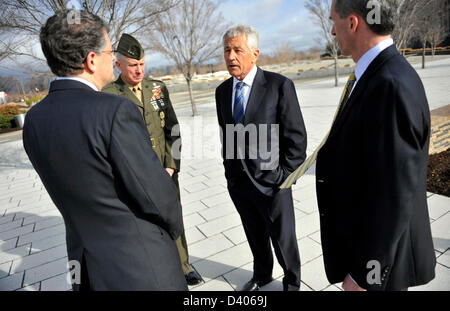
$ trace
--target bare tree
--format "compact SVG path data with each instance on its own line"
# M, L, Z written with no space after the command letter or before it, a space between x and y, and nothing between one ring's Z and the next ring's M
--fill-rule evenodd
M9 93L16 89L18 81L11 77L0 76L0 91L3 91Z
M417 16L423 4L423 0L398 0L397 14L397 18L392 36L399 50L404 50L411 38L414 34L416 28L417 20Z
M218 5L210 0L182 0L180 4L174 8L156 17L156 31L149 36L148 44L151 49L160 53L173 62L184 76L189 90L193 116L199 115L198 114L192 90L192 79L195 73L196 66L217 57L220 53L222 44L221 39L228 25L225 23L224 19L217 9Z
M48 74L31 74L29 78L25 80L24 85L24 89L27 91L38 92L47 89L49 85L53 78L52 75Z
M448 16L448 11L449 7L446 0L436 0L431 3L429 8L427 9L429 12L433 12L434 18L432 18L428 26L428 42L430 43L432 52L432 57L434 57L437 45L441 43L441 42L445 40L448 34L447 30Z
M295 59L296 53L296 51L295 51L290 43L286 43L278 46L275 52L275 53L274 57L278 63L287 63L291 62Z
M338 86L338 60L339 46L337 41L335 37L331 34L333 23L330 19L331 0L307 0L305 4L305 8L309 10L310 13L313 17L316 24L320 26L321 32L320 42L324 42L333 58L334 58L335 78L335 86Z
M122 33L126 32L138 38L143 38L143 36L154 28L155 16L170 9L176 5L180 0L65 0L2 0L0 3L0 34L5 34L10 38L14 38L13 42L6 43L0 41L0 61L4 50L4 46L8 47L3 57L23 56L28 57L35 61L42 63L44 60L33 51L33 47L37 46L39 41L39 31L44 22L57 11L63 9L83 9L99 16L109 25L112 44L116 45Z
M432 47L433 55L437 44L444 40L446 35L446 20L445 20L448 9L447 0L398 0L397 17L395 28L393 33L393 37L399 50L404 50L412 38L419 37L423 47L428 41Z
M4 60L11 56L11 46L13 43L10 39L6 38L2 38L1 40L0 38L0 63Z
M13 36L10 35L4 28L0 28L0 63L4 60L10 58L13 54L14 56L14 51L17 51L22 46L26 43L26 41L22 39L23 40L19 40Z
M444 0L417 0L416 5L417 5L417 9L415 13L415 22L413 26L413 33L420 41L422 45L422 68L425 68L425 60L427 43L431 44L433 52L433 56L436 45L446 38L445 22L446 10L447 5Z

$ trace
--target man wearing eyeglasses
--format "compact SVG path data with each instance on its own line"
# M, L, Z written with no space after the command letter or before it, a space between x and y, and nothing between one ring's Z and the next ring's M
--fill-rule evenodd
M47 21L41 30L40 39L43 51L50 69L59 78L51 83L49 95L28 112L23 133L24 148L50 196L64 218L66 230L67 251L70 264L82 268L74 271L73 290L126 290L165 291L187 290L175 242L182 232L182 215L175 184L163 168L148 139L148 134L136 105L131 100L98 91L113 80L113 62L115 58L107 32L108 28L99 17L84 11L59 11ZM69 14L79 14L79 24L70 23Z

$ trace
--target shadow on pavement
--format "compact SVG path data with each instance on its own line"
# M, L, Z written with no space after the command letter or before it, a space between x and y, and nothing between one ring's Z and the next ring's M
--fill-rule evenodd
M21 212L14 213L14 208L8 209L7 214L0 219L14 215L11 221L5 224L18 224L19 226L9 226L7 230L0 231L0 291L8 291L20 289L31 285L30 290L68 290L72 288L68 282L64 282L65 276L68 270L67 265L67 254L64 221L54 206L49 205L49 210L44 212L52 216L40 216L33 213L32 209L26 212ZM58 279L64 281L59 284L54 282L57 280L48 280L56 276L62 276ZM23 234L16 232L19 229ZM39 286L40 281L44 282ZM43 210L38 207L39 211Z

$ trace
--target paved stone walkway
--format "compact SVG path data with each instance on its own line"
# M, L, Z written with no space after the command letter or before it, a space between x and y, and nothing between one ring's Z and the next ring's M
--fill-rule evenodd
M212 290L230 291L240 287L252 277L252 256L238 215L227 192L220 156L220 147L213 93L210 102L197 106L201 116L192 119L190 108L177 109L183 140L182 165L180 180L184 220L192 266L202 275L205 282L191 289L195 291ZM67 252L65 242L65 231L63 219L51 200L24 152L21 140L0 143L0 290L8 291L15 290L70 290L67 280ZM302 264L302 291L341 291L340 285L330 285L325 277L320 239L319 219L315 194L314 167L293 187L296 221L296 231ZM333 81L329 80L303 85L297 83L297 89L308 134L308 155L314 150L328 130L346 77L341 77L341 87L332 87ZM436 278L427 285L411 290L450 290L450 198L430 193L428 199L432 232L437 259ZM418 70L423 79L432 109L448 104L448 90L450 59L429 63L427 70ZM277 279L262 290L282 290L281 280L283 273L281 267L275 263L273 276Z

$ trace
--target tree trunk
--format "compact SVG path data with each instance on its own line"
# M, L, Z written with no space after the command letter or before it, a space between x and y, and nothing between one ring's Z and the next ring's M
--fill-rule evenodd
M337 54L334 58L335 75L335 87L339 86L338 85L338 81L339 83L338 78L338 58Z
M426 68L425 67L425 63L426 47L426 40L423 44L422 59L422 69Z
M19 79L19 83L21 90L23 98L25 97L25 93L22 81L20 80Z
M431 46L432 50L432 58L434 58L436 49L436 44L434 43L433 42Z
M198 116L198 114L194 98L192 88L191 81L190 79L186 79L188 87L191 102L192 112L192 116Z

